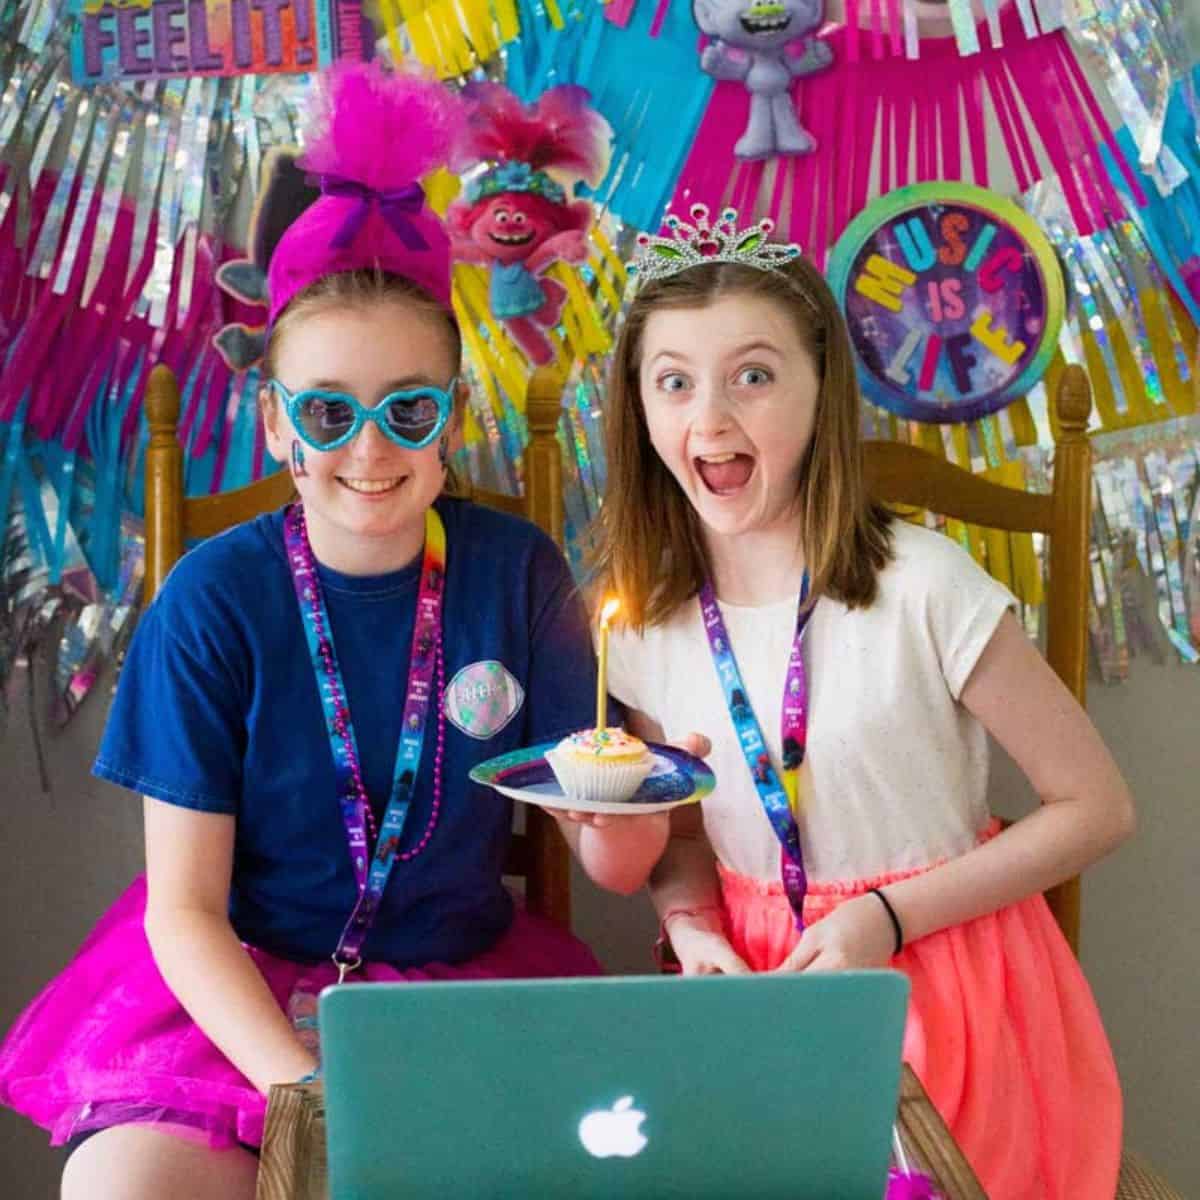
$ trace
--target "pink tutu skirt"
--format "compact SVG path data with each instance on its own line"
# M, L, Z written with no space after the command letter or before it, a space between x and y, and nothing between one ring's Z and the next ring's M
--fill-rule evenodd
M970 922L944 930L905 946L891 964L909 977L912 989L903 1052L971 1164L990 1200L1104 1200L1115 1196L1122 1138L1122 1101L1114 1061L1090 988L1042 896L1038 895ZM727 933L734 948L755 971L778 967L798 939L783 887L720 869ZM904 872L855 881L810 885L805 904L806 924L822 919L842 901L918 872Z
M54 1146L112 1125L133 1122L165 1123L190 1130L215 1147L260 1145L267 1101L191 1020L160 976L144 933L145 881L139 877L99 922L66 969L54 979L19 1017L0 1049L0 1101L49 1130ZM528 978L601 974L601 967L584 944L553 923L518 909L513 925L494 947L469 962L455 965L432 963L418 969L400 970L385 964L367 963L352 979L373 982ZM333 964L301 965L248 948L282 1009L287 1011L295 993L309 998L337 979Z

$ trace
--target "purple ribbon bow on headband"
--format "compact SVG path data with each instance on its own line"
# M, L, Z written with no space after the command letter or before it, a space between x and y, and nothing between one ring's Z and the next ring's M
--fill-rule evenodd
M318 181L323 195L355 200L359 202L346 215L332 243L335 249L344 250L353 244L373 205L378 205L380 213L409 251L420 251L429 249L427 242L410 218L421 211L425 202L425 193L420 184L413 182L397 189L378 191L354 180L323 174Z

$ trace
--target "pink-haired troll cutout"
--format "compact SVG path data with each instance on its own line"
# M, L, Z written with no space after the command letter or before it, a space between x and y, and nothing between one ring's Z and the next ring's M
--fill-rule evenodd
M552 361L556 353L546 333L559 323L567 292L561 284L543 274L557 259L576 264L587 260L586 232L592 215L588 203L554 204L537 195L520 192L502 192L463 208L452 208L447 215L457 258L489 267L491 309L532 363L539 366Z
M564 287L544 274L556 259L575 264L586 261L591 208L587 201L568 201L563 179L577 178L597 187L607 170L611 130L604 118L590 108L588 92L570 84L549 89L533 106L525 106L503 85L482 82L463 90L468 115L463 154L494 165L469 183L465 201L451 205L447 218L457 258L489 267L489 302L493 316L502 321L525 355L537 366L552 361L556 353L547 333L559 322L566 296Z

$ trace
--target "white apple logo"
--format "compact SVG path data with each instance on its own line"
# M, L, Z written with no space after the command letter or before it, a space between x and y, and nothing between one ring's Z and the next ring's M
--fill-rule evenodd
M634 1157L646 1146L648 1141L639 1128L647 1114L633 1107L633 1097L627 1095L617 1100L610 1109L598 1109L588 1114L581 1120L578 1130L578 1135L585 1149L594 1157L601 1158L613 1156Z

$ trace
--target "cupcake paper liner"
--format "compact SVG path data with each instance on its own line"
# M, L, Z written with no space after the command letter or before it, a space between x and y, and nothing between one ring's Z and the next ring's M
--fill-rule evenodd
M611 803L629 800L653 768L653 756L647 753L642 761L613 763L598 760L580 759L556 749L546 751L545 757L565 794L573 800L590 803Z

